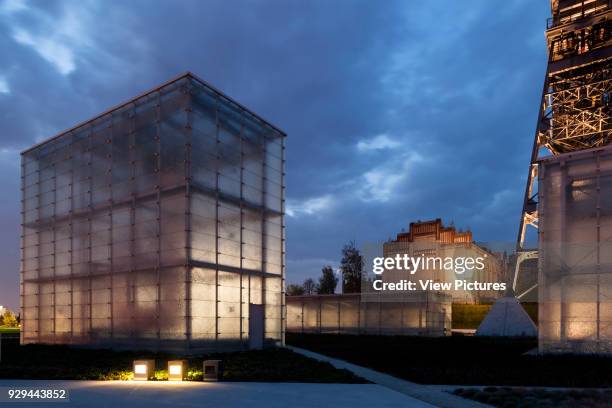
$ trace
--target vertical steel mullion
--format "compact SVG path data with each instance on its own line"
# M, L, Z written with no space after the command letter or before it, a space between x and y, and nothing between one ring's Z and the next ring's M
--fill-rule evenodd
M601 275L601 200L601 152L596 152L596 192L597 196L596 209L596 281L597 279L596 288L597 293L596 296L596 331L597 349L601 347L600 339L601 340L600 334L601 330L601 309L600 311L601 303L601 281L600 283Z
M219 183L220 173L219 168L221 159L219 153L219 146L220 142L219 137L219 132L220 122L219 117L220 101L219 96L216 96L215 123L215 142L216 150L215 155L216 159L215 168L215 265L216 263L215 272L215 344L218 345L219 329L219 253L219 222L220 224L219 215L219 209L220 205L219 198Z
M539 244L538 253L537 277L538 283L538 296L539 300L538 305L538 324L543 321L539 317L544 315L542 312L543 306L546 302L550 303L550 296L543 293L543 289L546 284L548 286L547 277L543 270L543 262L540 262L539 259L546 259L550 246L551 245L543 245ZM539 218L538 225L538 243L543 242L543 231L547 230L546 222L547 218L543 210L547 205L547 200L544 194L539 194L544 188L544 181L547 176L546 171L544 166L539 166L538 171L538 214ZM538 350L543 350L544 339L538 334ZM550 320L550 313L548 316Z
M186 89L186 123L185 164L186 203L186 255L187 259L186 266L186 294L185 305L186 327L187 345L191 348L192 334L192 259L193 259L191 238L192 234L191 221L192 216L191 211L192 200L191 183L191 165L192 159L191 155L192 137L192 123L193 119L192 114L192 93L191 82L188 82Z
M285 183L285 151L284 136L280 134L281 150L281 246L280 250L281 254L281 319L280 334L281 344L285 345L286 319L286 307L285 284L286 279L285 276L286 270L285 272L286 265L285 261L286 253L285 230Z
M131 197L130 208L130 236L129 247L130 259L129 266L128 291L129 295L128 302L129 313L130 317L131 337L135 339L135 334L140 328L135 320L136 299L135 294L134 276L136 268L134 264L135 242L135 221L136 211L135 188L136 183L135 180L136 174L135 155L136 143L135 139L136 127L136 104L133 102L130 117L130 122L128 154L129 160L128 164L130 172L130 193Z
M357 298L356 306L357 310L357 326L356 330L357 334L360 334L362 325L361 322L362 311L361 310L363 305L361 300L363 295L359 294Z
M262 202L261 225L261 271L262 271L260 292L261 294L261 302L263 310L263 320L264 340L265 342L266 324L266 308L267 304L265 295L266 293L266 277L267 267L266 244L266 236L267 230L266 226L267 202L267 192L266 185L267 179L266 175L267 155L267 135L264 134L262 140Z
M76 342L74 330L74 285L74 229L73 225L74 219L73 220L74 208L74 184L75 180L74 159L75 152L74 151L75 146L74 133L72 137L70 149L70 205L69 222L69 232L70 246L69 253L70 259L69 264L70 270L69 274L70 278L70 323L71 341L72 343Z
M251 312L250 308L251 302L252 280L252 273L249 272L247 275L247 291L246 302L247 314L249 322L247 326L247 330L249 330L247 337L247 341L250 342L250 326ZM263 271L261 267L259 268ZM248 342L247 344L247 349L248 347Z
M110 334L111 342L114 343L114 335L115 319L114 315L115 311L114 298L114 230L114 205L113 182L114 159L113 150L115 133L114 130L114 117L113 113L110 113L109 121L110 121L108 128L110 133L108 141L109 146L108 163L108 168L109 206L109 254L110 284Z
M40 229L38 226L36 230L37 240L37 281L37 290L38 294L37 305L38 331L37 336L39 344L42 338L41 317L41 285L40 281L41 275L41 234ZM37 197L37 224L41 219L41 190L42 186L41 181L41 161L39 156L38 158L38 168Z
M243 292L243 267L244 257L243 248L244 244L243 240L244 220L244 113L241 109L240 141L240 232L239 236L240 246L240 292L239 296L240 300L239 315L239 330L240 332L239 337L241 345L243 341L243 309L244 305Z
M304 330L304 308L305 300L303 299L301 299L301 331L303 334Z
M337 305L337 331L338 335L340 333L341 323L341 311L340 313L341 303L340 298L338 298Z
M161 243L162 237L162 219L161 196L161 188L162 180L161 167L162 167L161 156L161 93L157 91L156 114L156 132L157 158L156 162L157 182L156 190L157 202L157 258L156 262L157 284L156 309L156 334L159 348L161 344L161 253L162 247Z
M318 333L322 333L322 300L321 298L317 298L318 310L318 319L317 317L318 323Z
M21 158L21 249L20 272L20 310L24 311L21 317L21 323L23 328L20 332L20 344L24 344L25 333L28 329L29 325L25 316L25 285L24 281L25 279L26 241L25 235L26 205L26 164L25 166L26 156L22 155Z
M92 305L93 301L92 290L92 228L93 204L92 200L93 194L93 174L92 170L93 160L92 152L93 134L93 123L90 126L90 131L88 137L88 206L88 210L87 214L88 222L88 295L88 341L92 341L93 306Z
M561 200L560 205L561 223L560 227L561 243L561 254L559 255L566 253L567 249L566 233L567 229L566 227L567 209L567 169L564 162L561 162L560 166L561 176L561 183L560 190ZM560 279L560 338L561 342L565 341L567 335L566 331L567 327L566 323L567 309L565 302L565 282L567 275L562 269ZM561 263L565 263L563 259Z
M57 338L56 327L57 329L56 314L57 311L56 306L57 298L56 271L57 257L56 252L57 246L56 241L57 237L56 232L57 225L56 223L57 201L57 170L55 158L53 158L52 168L53 166L53 213L51 220L53 227L52 226L53 260L53 270L52 274L53 280L52 312L53 313L52 322L53 343L56 343Z

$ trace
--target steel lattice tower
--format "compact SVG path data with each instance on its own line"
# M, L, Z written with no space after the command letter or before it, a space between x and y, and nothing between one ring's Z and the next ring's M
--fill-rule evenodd
M537 250L525 248L525 237L528 226L538 228L537 190L534 186L538 170L537 161L541 154L547 151L555 155L603 146L612 143L612 127L611 110L612 86L610 78L612 55L612 0L551 0L552 17L548 19L546 34L548 53L548 60L528 174L517 240L517 258L515 266L513 288L519 299L538 285L518 285L520 264L524 260L537 257Z

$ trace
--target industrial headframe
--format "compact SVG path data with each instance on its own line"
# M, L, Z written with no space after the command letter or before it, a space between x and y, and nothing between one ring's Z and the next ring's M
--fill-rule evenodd
M551 0L552 16L547 23L548 62L534 140L517 240L517 261L515 267L513 287L519 299L538 287L540 351L578 351L611 352L612 346L612 277L610 273L612 240L612 122L610 116L612 89L610 80L612 53L612 0ZM520 271L521 262L538 257L538 277L532 281ZM529 227L538 228L538 249L526 248L526 236Z
M182 351L256 348L284 343L284 133L189 72L23 152L22 157L22 244L21 277L22 343L49 343Z

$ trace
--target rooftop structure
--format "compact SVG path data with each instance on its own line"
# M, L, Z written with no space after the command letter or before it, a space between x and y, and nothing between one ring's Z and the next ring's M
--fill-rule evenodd
M415 242L420 241L435 242L443 244L458 243L472 243L472 235L471 231L457 231L454 226L444 226L441 219L438 218L434 220L411 222L409 226L409 231L400 233L397 235L396 242Z
M466 279L471 281L488 282L506 282L506 276L503 255L491 252L475 243L471 231L457 231L454 226L445 226L440 218L434 220L411 222L408 231L399 233L395 240L391 240L383 244L383 253L385 257L392 257L406 254L412 257L422 256L443 258L450 257L455 258L460 257L483 258L484 267L481 271L472 270L458 276L453 270L448 270L437 266L432 269L422 268L414 274L405 270L386 270L383 274L383 280L387 282L399 282L404 279L431 279L436 282L452 282L456 279ZM498 298L504 292L492 291L479 291L453 290L444 292L450 296L453 301L465 303L478 303L486 300L490 301Z

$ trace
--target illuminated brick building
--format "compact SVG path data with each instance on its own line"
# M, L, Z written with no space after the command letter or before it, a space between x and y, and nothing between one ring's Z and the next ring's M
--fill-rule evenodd
M434 242L442 244L467 243L472 243L472 235L471 231L457 231L454 226L445 227L440 218L434 220L411 222L409 228L409 232L403 232L398 234L395 242Z
M432 279L436 282L452 282L456 279L465 279L469 281L490 282L505 282L505 270L503 258L500 254L493 253L474 243L471 231L459 231L453 226L444 226L440 218L434 220L411 222L408 231L399 233L395 240L390 240L383 245L383 252L385 257L392 257L407 254L412 257L424 256L428 257L453 258L468 257L475 258L480 257L484 259L484 270L467 271L459 276L452 270L447 270L440 268L423 269L411 276L407 271L390 270L384 271L383 280L389 282L397 282L403 279ZM455 302L475 303L486 300L491 300L503 295L503 292L495 291L477 291L454 290L448 292Z

